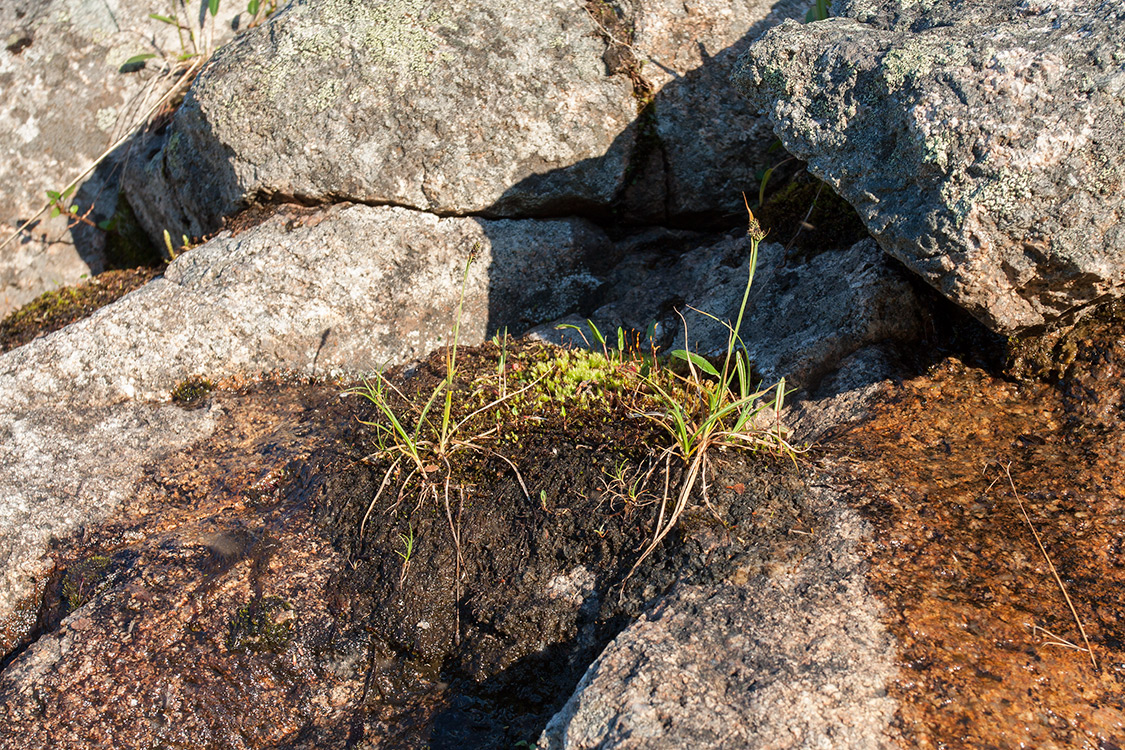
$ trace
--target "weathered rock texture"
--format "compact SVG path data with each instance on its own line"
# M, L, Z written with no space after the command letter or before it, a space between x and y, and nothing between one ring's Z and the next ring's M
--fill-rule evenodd
M758 109L769 114L786 147L853 204L881 246L996 331L1017 332L1070 316L1083 307L1125 291L1121 214L1125 196L1125 43L1120 4L1087 0L1061 5L1042 2L899 3L854 0L836 9L849 17L808 25L786 23L772 30L741 59L733 81Z
M480 0L396 1L371 5L357 0L328 0L313 4L295 4L217 55L165 134L150 141L144 160L127 174L127 191L151 235L198 236L216 230L220 218L251 202L284 195L314 202L341 200L408 206L445 215L537 216L579 212L603 213L624 200L631 218L649 220L741 212L739 191L756 188L755 170L767 166L774 135L743 99L729 93L727 79L736 54L782 18L804 13L799 0L681 3L647 0L612 9L607 4L490 2Z
M327 0L311 4L295 3L217 54L179 111L162 150L128 180L130 195L151 232L198 235L215 230L218 218L232 212L248 198L281 195L322 202L342 199L409 206L446 215L488 211L495 215L559 213L611 200L622 184L632 139L619 137L636 115L629 79L607 76L601 55L605 47L587 13L574 4L445 0L435 3L400 0L374 4L357 0Z
M181 54L175 29L149 17L149 12L167 10L127 0L30 0L0 5L0 91L4 92L0 106L0 241L4 240L45 202L47 190L61 191L112 144L160 97L170 80L158 78L161 58L152 59L144 70L122 73L121 68L128 58L141 53L166 53L171 59ZM39 294L105 268L105 235L82 224L68 230L66 218L39 221L29 233L0 250L0 316ZM84 181L72 200L95 223L115 214L121 152ZM244 4L224 2L213 31L209 16L198 43L204 49L234 35L231 27ZM208 3L196 1L187 5L200 13ZM199 34L199 18L184 19Z
M740 190L752 195L758 186L757 171L780 159L767 153L776 138L767 119L758 116L749 103L729 91L728 79L738 56L767 29L777 25L784 18L803 18L809 4L803 0L709 0L687 3L676 0L641 0L632 4L636 18L633 46L641 61L640 74L653 90L651 121L643 124L654 138L651 144L662 156L662 180L665 197L665 214L670 217L720 212L739 216L743 210Z
M806 555L779 546L758 570L744 570L741 581L712 586L683 586L616 638L586 673L568 704L550 721L537 746L551 750L578 750L586 748L890 748L885 734L895 706L885 691L895 672L893 647L880 621L880 609L867 590L858 545L867 525L831 492L823 492L815 522L816 543Z
M341 370L357 372L416 359L447 343L461 291L465 263L471 252L477 256L466 281L460 342L473 345L502 325L514 332L566 312L596 282L581 268L585 253L599 251L607 241L598 229L581 220L537 221L443 219L403 208L341 207L279 215L237 237L227 233L177 259L163 277L72 326L0 356L0 619L11 616L41 582L45 541L111 515L142 464L207 432L207 420L134 403L139 400L166 400L174 387L192 375L213 378L281 369L322 376Z

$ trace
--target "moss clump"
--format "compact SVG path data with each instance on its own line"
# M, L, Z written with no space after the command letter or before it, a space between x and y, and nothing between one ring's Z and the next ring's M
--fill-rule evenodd
M265 652L276 653L284 650L294 638L293 623L295 617L291 605L280 597L272 597L256 598L247 604L238 608L231 618L225 643L227 650L231 652Z
M136 268L128 270L108 271L85 283L44 293L28 304L12 312L0 322L0 352L10 350L86 317L98 309L113 302L146 283L160 273L156 268Z
M102 555L93 555L76 563L66 570L61 581L60 592L62 597L65 601L65 611L69 612L77 609L84 604L103 587L107 579L111 561L109 557Z
M1106 350L1119 340L1125 325L1125 300L1118 300L1100 306L1086 315L1073 326L1059 325L1043 332L1008 339L1006 349L1007 359L1005 369L1007 375L1017 379L1058 383L1072 374L1073 369L1083 355L1098 357L1093 352Z
M179 383L173 390L171 395L174 402L183 406L196 406L214 390L215 384L211 380L198 376L192 376Z

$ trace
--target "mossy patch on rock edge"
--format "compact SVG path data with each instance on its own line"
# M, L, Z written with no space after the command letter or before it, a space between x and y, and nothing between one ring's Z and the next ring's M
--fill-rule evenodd
M0 322L0 353L23 345L38 337L51 333L88 316L96 310L113 302L155 278L160 272L158 268L142 267L125 270L115 270L107 271L83 283L44 293L31 302L12 312Z
M182 381L172 390L171 395L173 402L185 407L192 407L199 406L202 401L215 387L215 383L209 379L198 375L189 377Z

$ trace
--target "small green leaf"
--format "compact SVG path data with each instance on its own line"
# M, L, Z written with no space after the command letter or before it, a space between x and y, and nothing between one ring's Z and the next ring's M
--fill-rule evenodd
M49 214L50 218L54 218L58 216L62 213L61 209L57 206L53 206Z
M208 8L210 13L213 17L217 16L220 4L220 0L209 0Z
M606 343L606 340L591 319L587 319L587 324L590 329L592 334L599 345L604 347Z
M177 20L174 16L172 17L154 13L150 13L149 16L152 19L160 21L167 24L174 25L179 25Z
M72 205L70 208L70 213L75 214L77 214L79 209L77 205Z
M47 190L46 193L50 201L53 202L60 200L62 196L58 191Z
M60 197L64 200L70 196L75 192L77 185L71 185L70 187L63 191Z
M676 350L669 353L674 357L687 361L703 370L706 373L715 377L720 377L720 374L712 364L702 357L696 354L683 350Z
M115 231L116 227L116 217L115 217L98 222L98 228L106 232Z
M247 7L247 12L252 16L256 16L260 8L260 4L259 0L250 0L250 1Z
M123 63L124 66L129 66L136 65L158 56L154 53L142 53L132 56Z

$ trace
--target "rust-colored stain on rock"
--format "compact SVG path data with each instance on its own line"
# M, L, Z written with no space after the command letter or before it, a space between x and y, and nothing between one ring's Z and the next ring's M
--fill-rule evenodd
M888 627L901 643L901 672L890 692L900 702L895 729L903 746L925 748L1116 748L1125 738L1125 483L1125 435L1120 422L1091 421L1066 396L1066 387L1008 382L950 359L925 375L898 385L867 419L834 445L829 462L838 476L850 476L853 496L876 528L869 546L871 585L887 606ZM1095 670L1076 621L1014 495L1005 471L1007 467L1030 519L1069 594L1097 661Z

